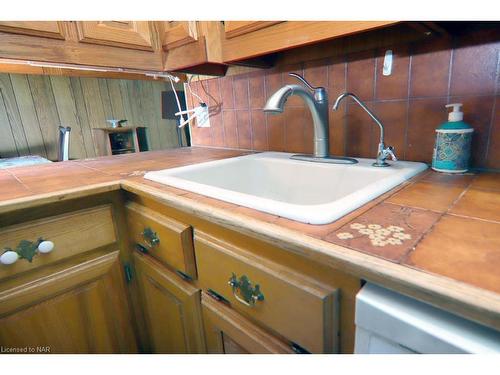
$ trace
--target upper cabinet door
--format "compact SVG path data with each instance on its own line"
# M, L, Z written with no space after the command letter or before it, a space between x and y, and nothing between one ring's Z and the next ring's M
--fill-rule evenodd
M153 40L149 22L145 21L79 21L77 24L78 37L80 42L113 46L144 50L153 51Z
M56 21L0 21L0 31L3 31L11 33L28 35L33 36L45 37L59 39L65 39L64 32L63 23Z
M165 51L198 41L199 38L198 25L197 21L163 21L159 23L159 30L162 47Z
M284 21L224 21L224 27L225 35L228 39L262 29L282 22Z

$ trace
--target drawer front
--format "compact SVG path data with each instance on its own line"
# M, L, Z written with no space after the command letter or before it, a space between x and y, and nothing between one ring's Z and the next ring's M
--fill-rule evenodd
M312 353L331 353L338 351L338 314L337 289L320 284L284 266L256 256L249 251L220 240L199 231L195 231L195 248L199 278L199 285L204 289L214 291L228 301L232 308L257 321L294 343Z
M111 205L104 205L61 215L49 217L7 227L0 230L0 254L7 249L18 250L23 249L27 256L33 255L31 262L27 259L19 258L15 263L7 265L0 264L0 279L43 266L104 246L115 243L117 239L114 225ZM41 253L35 250L39 239L50 241L55 245L50 253Z
M192 278L196 278L196 270L194 258L192 227L188 225L169 218L148 208L133 202L127 202L126 207L129 236L134 246L178 270Z
M215 301L213 298L203 293L202 296L202 308L208 354L290 354L294 352L288 344L271 335L264 330L249 321L229 307L220 302Z

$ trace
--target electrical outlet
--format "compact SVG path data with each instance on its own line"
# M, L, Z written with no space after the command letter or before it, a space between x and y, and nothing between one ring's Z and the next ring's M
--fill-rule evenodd
M195 112L197 127L210 127L209 115L208 106L204 105L201 105L195 108Z
M393 60L393 51L391 50L387 50L385 54L383 65L383 75L385 76L389 76L392 74Z

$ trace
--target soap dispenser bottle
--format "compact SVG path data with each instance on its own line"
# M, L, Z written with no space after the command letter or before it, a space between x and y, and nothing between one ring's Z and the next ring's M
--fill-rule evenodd
M448 115L448 121L440 125L436 130L436 140L433 153L432 168L438 172L455 173L461 173L466 172L469 168L469 163L471 147L472 134L474 130L472 127L463 121L463 112L459 111L463 103L454 103L444 106L448 108L452 107L454 109Z

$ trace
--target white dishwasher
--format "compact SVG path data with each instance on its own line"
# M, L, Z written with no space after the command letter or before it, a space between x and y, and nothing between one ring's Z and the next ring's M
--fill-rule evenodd
M500 353L500 332L470 321L424 303L373 284L366 283L356 297L356 313L355 320L356 326L355 353L393 354L426 353L444 354L453 353Z

